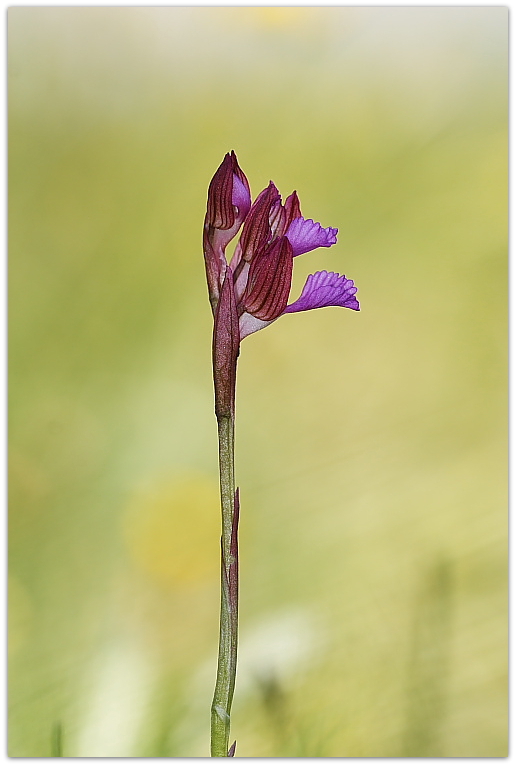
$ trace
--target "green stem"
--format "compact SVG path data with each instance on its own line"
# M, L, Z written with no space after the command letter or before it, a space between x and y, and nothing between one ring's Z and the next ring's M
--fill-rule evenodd
M230 714L235 682L237 654L238 624L238 556L237 547L238 497L235 492L234 465L234 414L230 416L218 416L218 423L220 484L222 519L221 554L221 602L219 648L216 683L211 712L211 757L228 757L230 725Z

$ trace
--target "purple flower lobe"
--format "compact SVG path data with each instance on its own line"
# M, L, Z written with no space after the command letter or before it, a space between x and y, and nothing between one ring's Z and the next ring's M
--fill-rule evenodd
M333 272L321 271L308 276L306 283L300 296L297 301L287 307L283 313L291 313L331 306L337 306L349 308L355 310L360 310L359 303L355 296L357 289L352 280Z
M336 244L338 229L330 227L324 229L320 223L315 222L311 219L306 219L302 217L297 217L291 223L287 230L286 235L292 246L294 256L305 253L320 247L329 247Z

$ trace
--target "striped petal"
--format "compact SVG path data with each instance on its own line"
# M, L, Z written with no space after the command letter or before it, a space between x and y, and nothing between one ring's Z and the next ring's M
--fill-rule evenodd
M272 321L283 313L287 305L291 285L293 261L292 248L287 238L282 237L252 259L247 285L242 300L242 306L244 311L263 321Z

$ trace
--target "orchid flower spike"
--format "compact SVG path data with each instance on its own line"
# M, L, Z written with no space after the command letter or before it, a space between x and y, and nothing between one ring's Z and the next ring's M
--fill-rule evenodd
M209 296L214 316L212 357L218 437L222 526L221 545L221 611L217 673L211 712L211 755L215 757L234 757L236 743L229 747L230 717L236 674L238 634L238 527L240 508L240 495L235 483L234 459L235 401L237 362L242 339L274 322L282 315L329 306L337 306L360 310L353 280L334 272L322 271L310 275L298 299L289 305L294 258L320 247L330 247L337 242L337 228L323 228L321 224L302 216L298 197L295 191L284 202L272 180L252 204L249 184L233 151L225 155L209 186L203 237L203 244ZM230 264L226 257L226 247L240 233Z
M295 191L282 203L280 194L272 180L251 205L250 187L245 175L239 167L235 152L226 155L210 184L204 231L204 251L210 300L215 313L224 284L226 293L230 286L234 294L231 301L224 299L224 311L218 311L218 322L225 327L234 327L238 319L239 335L238 342L247 336L267 326L284 314L331 306L339 306L356 310L360 309L353 280L334 272L320 271L309 276L299 298L288 305L294 257L321 247L336 245L338 229L330 227L325 228L313 220L302 216L298 197ZM226 260L225 251L227 246L243 227L230 265Z

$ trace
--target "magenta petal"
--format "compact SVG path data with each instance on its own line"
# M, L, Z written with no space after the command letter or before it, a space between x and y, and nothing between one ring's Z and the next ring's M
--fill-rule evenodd
M308 276L307 280L300 297L292 304L288 306L283 313L290 313L331 306L340 306L360 311L359 303L355 296L357 290L352 279L347 279L345 275L341 275L333 272L321 271Z
M232 204L238 208L239 216L242 219L246 217L251 205L251 198L249 190L241 179L235 173L233 176Z
M292 246L294 256L305 253L320 247L329 247L336 244L338 229L330 227L324 229L320 223L315 222L311 219L306 219L302 217L294 218L287 231L286 235Z

